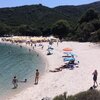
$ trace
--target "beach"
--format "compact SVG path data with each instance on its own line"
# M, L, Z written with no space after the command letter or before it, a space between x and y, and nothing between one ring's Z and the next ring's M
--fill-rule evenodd
M30 87L11 97L6 99L7 100L40 100L44 97L48 97L52 98L56 96L65 92L68 94L66 95L73 95L82 91L85 91L89 89L93 84L93 78L92 80L93 75L92 74L95 69L97 69L98 73L98 84L100 81L100 74L99 76L100 68L100 51L100 44L85 42L87 43L73 42L60 42L57 47L57 43L55 42L52 47L54 48L53 53L52 55L47 55L48 42L44 42L43 44L44 46L43 51L40 47L36 47L35 50L41 54L43 55L46 60L47 65L46 68L45 72L41 77L40 75L39 83L38 85L34 85L34 78L33 81L33 86ZM72 48L74 53L77 55L77 59L79 60L79 67L72 70L66 69L61 70L63 71L55 72L49 72L49 70L53 70L56 68L58 68L65 64L64 63L62 56L64 55L63 52L63 48L67 48L66 47ZM29 46L26 47L30 48ZM99 88L100 87L96 88L99 89ZM24 44L23 46L25 46Z

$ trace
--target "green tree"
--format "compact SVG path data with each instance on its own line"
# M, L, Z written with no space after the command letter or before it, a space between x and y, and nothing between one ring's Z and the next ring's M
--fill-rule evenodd
M43 36L48 36L52 35L51 32L51 28L47 27L49 28L44 28L42 32Z
M100 28L100 23L99 18L97 12L92 9L89 9L81 18L77 26L76 31L76 38L80 41L84 41L82 42L89 41L91 38L91 33L95 32L96 31Z
M21 25L18 30L18 33L19 31L20 35L27 36L42 36L42 33L39 29L31 27L32 26L26 25Z
M55 36L60 38L61 39L66 37L70 31L70 27L69 23L65 20L60 20L56 22L52 27L52 34Z
M91 9L90 9L88 10L87 11L81 18L79 22L80 24L84 22L88 22L92 20L100 18L98 16L98 14L95 10Z
M0 23L0 36L5 36L10 35L11 30L10 26L5 25L7 24Z

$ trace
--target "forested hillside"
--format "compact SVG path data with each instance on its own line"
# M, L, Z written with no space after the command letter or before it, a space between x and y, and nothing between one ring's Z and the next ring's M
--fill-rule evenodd
M40 4L38 5L33 5L27 6L29 5L19 7L5 8L0 8L0 36L11 35L25 35L34 36L38 36L43 35L41 36L55 35L55 36L60 38L64 38L68 40L88 41L92 41L94 36L95 36L96 41L99 41L99 38L97 39L99 33L100 27L100 1L96 2L89 4L77 6L60 6L52 8L47 7ZM88 33L89 34L87 39L83 39L87 36L83 36L84 33ZM84 27L87 28L89 27L89 30L86 29L84 32ZM88 16L93 16L94 18L91 19L90 17L88 18ZM97 14L97 17L93 15ZM86 19L88 19L89 20L87 22ZM89 14L86 13L90 12L89 13ZM94 22L95 24L95 25L93 24ZM93 35L90 34L93 33ZM81 23L79 22L82 21ZM90 25L91 27L88 26ZM99 28L96 28L97 27Z

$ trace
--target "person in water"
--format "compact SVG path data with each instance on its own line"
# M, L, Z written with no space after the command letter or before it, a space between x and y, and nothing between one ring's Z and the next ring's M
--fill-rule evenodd
M35 84L38 84L39 77L39 73L38 69L36 69L36 73L35 80Z
M96 70L92 73L93 74L93 81L94 81L94 83L93 86L95 87L97 85L98 86L98 83L97 83L97 76L98 76L98 73L97 70ZM95 84L97 84L95 85Z
M18 79L16 77L15 75L12 81L13 85L15 86L13 87L14 89L18 87Z

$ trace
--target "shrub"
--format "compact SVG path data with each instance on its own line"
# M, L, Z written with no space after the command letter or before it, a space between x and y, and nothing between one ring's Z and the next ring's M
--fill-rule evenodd
M73 96L69 96L66 98L65 99L64 95L60 95L55 97L53 100L100 100L100 91L94 90L87 90L89 91L82 92L77 94Z

